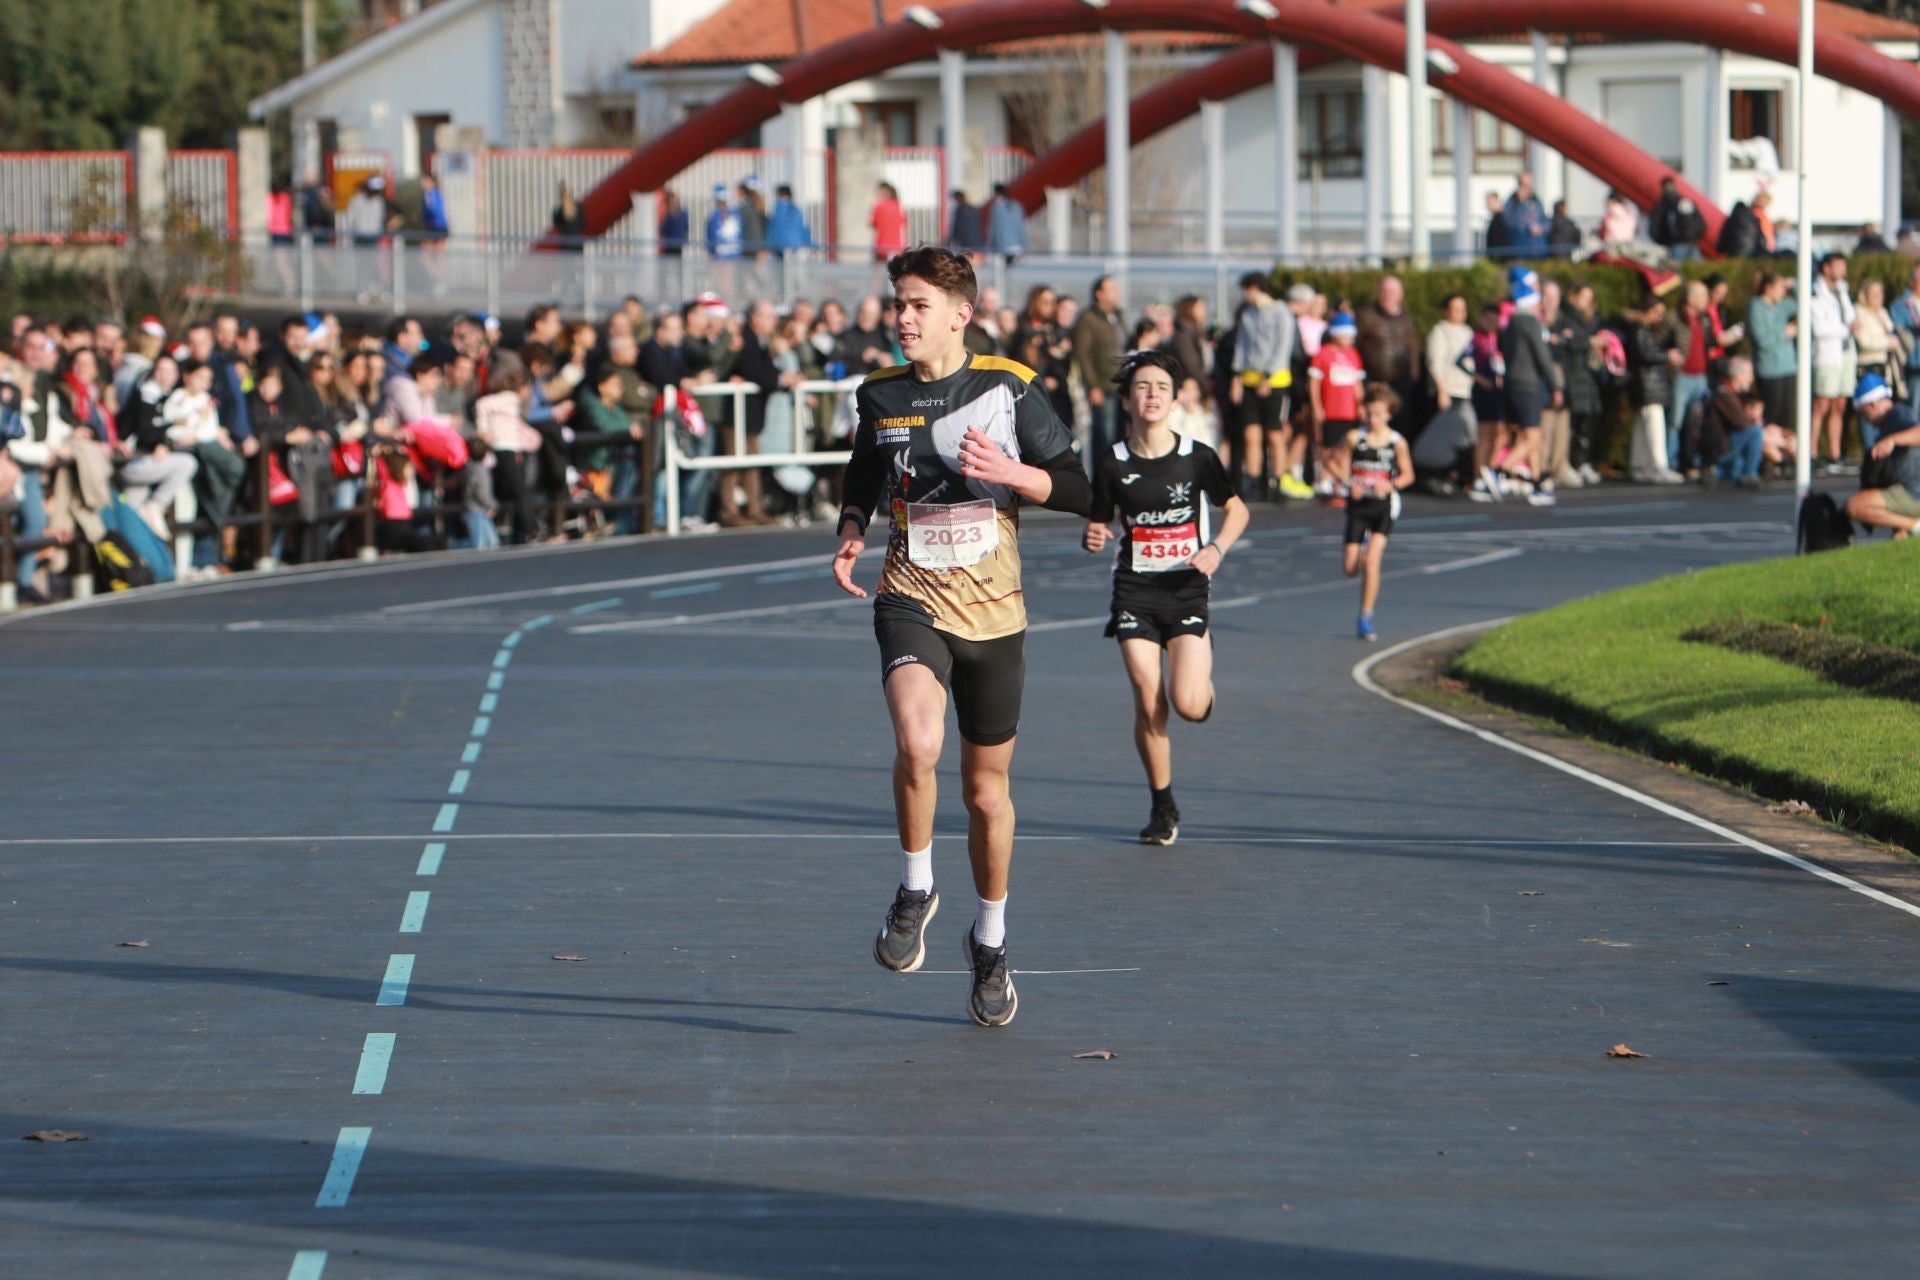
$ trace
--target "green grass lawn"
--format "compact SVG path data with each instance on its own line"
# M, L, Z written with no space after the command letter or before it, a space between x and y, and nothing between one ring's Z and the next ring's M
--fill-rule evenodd
M1682 632L1720 619L1752 619L1806 625L1920 653L1920 539L1708 570L1581 600L1516 621L1484 637L1455 664L1454 672L1498 699L1551 716L1598 737L1638 748L1780 799L1802 799L1833 820L1920 851L1920 704L1851 692L1782 661L1679 640Z

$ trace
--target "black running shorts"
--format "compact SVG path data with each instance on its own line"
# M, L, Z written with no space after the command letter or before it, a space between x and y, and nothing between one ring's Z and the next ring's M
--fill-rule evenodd
M1024 684L1024 631L989 641L968 641L920 622L876 614L875 629L881 653L883 683L898 668L917 663L929 667L953 699L961 737L977 746L995 746L1011 740L1017 732Z
M1281 388L1270 388L1265 397L1258 395L1255 387L1243 386L1242 391L1243 396L1238 415L1241 428L1257 427L1269 432L1279 431L1288 424L1289 392Z
M1188 635L1205 636L1208 630L1209 612L1207 603L1203 601L1195 604L1175 605L1158 609L1114 608L1105 634L1122 642L1136 639L1149 641L1163 647L1174 637Z
M1362 427L1362 423L1357 420L1347 420L1325 419L1322 424L1321 442L1323 448L1330 450L1341 447L1345 442L1349 433Z
M1394 523L1394 513L1397 503L1390 497L1350 500L1346 509L1345 545L1362 543L1369 532L1385 537L1391 534Z

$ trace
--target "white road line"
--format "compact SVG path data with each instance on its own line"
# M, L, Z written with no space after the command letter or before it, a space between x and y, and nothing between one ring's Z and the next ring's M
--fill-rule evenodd
M1242 608L1277 599L1344 589L1354 589L1357 579L1341 579L1284 588L1213 601L1210 605L1210 613ZM1463 570L1512 558L1524 554L1523 549L1518 547L1428 566L1383 572L1382 580ZM1111 613L1105 612L1096 615L1031 624L1027 633L1047 633L1107 623Z
M1636 803L1918 918L1920 906L1875 888L1647 794L1465 721L1392 693L1374 680L1371 673L1379 663L1416 646L1500 625L1510 619L1502 618L1449 628L1396 644L1355 664L1351 674L1355 682L1368 691L1437 722L1601 788Z
M414 602L386 607L382 612L388 614L408 614L463 607L469 605L552 599L575 595L733 577L808 566L826 569L831 559L830 550L804 556L703 569L679 571L577 584ZM867 548L863 555L878 554L881 547Z
M724 621L779 615L823 611L868 603L850 596L840 598L805 602L793 604L697 614L681 614L668 617L586 625L568 628L572 635L603 634L659 630Z
M1599 840L1546 840L1504 837L1383 837L1357 833L1344 837L1308 836L1182 836L1180 844L1406 847L1629 848L1727 848L1739 841ZM427 848L444 850L444 842L459 841L677 841L707 840L870 841L898 839L889 832L666 832L651 830L600 832L441 833L441 840ZM0 837L0 846L54 847L385 843L419 841L418 833L401 834L363 834L82 837ZM1098 831L1083 835L1021 834L1020 842L1109 842L1121 838L1114 832ZM937 831L942 840L965 840L966 831Z

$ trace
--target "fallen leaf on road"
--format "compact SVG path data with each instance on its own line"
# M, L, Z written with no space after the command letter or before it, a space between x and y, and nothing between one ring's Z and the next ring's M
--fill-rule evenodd
M119 947L136 948L148 948L150 944L149 940L143 939L137 940L123 941L117 944Z
M1728 986L1733 984L1728 980L1712 980L1706 984L1710 986Z
M1611 947L1622 948L1632 947L1632 943L1615 941L1598 937L1582 937L1581 942Z
M556 961L583 962L588 958L587 957L575 954L556 954L551 957Z
M60 1143L91 1140L85 1133L77 1130L48 1129L35 1131L22 1135L23 1140L46 1143Z
M1529 890L1527 891L1517 891L1517 896L1545 896L1545 891Z
M1077 1060L1084 1059L1111 1060L1117 1056L1111 1051L1106 1049L1097 1049L1073 1054L1072 1057Z
M1606 1052L1609 1058L1643 1058L1648 1056L1632 1049L1624 1043L1618 1043Z
M1773 804L1766 806L1766 812L1791 815L1810 815L1815 813L1813 806L1798 800L1789 801Z

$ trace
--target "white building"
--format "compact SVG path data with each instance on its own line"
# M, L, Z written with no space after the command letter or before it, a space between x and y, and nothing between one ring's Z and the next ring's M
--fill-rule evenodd
M462 132L462 147L562 148L627 130L646 138L737 87L748 64L777 64L904 13L905 0L442 0L258 100L255 115L290 110L307 147L384 150L401 176L419 173L443 124ZM1467 44L1470 53L1547 87L1678 170L1724 208L1772 183L1774 219L1799 221L1789 128L1795 110L1792 67L1687 44L1516 36ZM1300 76L1299 250L1347 253L1360 245L1370 169L1387 249L1408 243L1408 88L1402 77L1340 61ZM965 185L976 194L1025 163L1022 153L1058 140L1063 113L1075 124L1100 117L1098 37L1077 37L971 52L963 64ZM945 143L941 67L928 61L848 84L773 119L734 146L766 150L774 176L790 179L816 209L832 198L824 158L845 128L877 122L892 147L925 149L931 163ZM1812 222L1826 228L1881 222L1897 205L1897 118L1874 97L1821 78L1810 95ZM1202 129L1196 116L1135 148L1131 186L1135 251L1196 251L1200 246ZM1274 91L1265 85L1225 103L1225 223L1238 249L1275 246ZM1477 220L1486 192L1506 193L1521 168L1533 169L1543 199L1567 198L1572 215L1591 225L1607 194L1597 180L1527 142L1518 129L1474 112L1471 205ZM1212 61L1234 45L1219 36L1133 37L1135 89ZM1448 244L1457 225L1452 136L1459 115L1435 93L1429 236ZM1821 0L1820 29L1858 36L1909 63L1920 54L1920 28ZM935 221L947 172L923 167L905 195ZM1099 230L1086 219L1101 190L1098 172L1086 183L1074 248L1098 248ZM699 210L705 170L678 183Z

